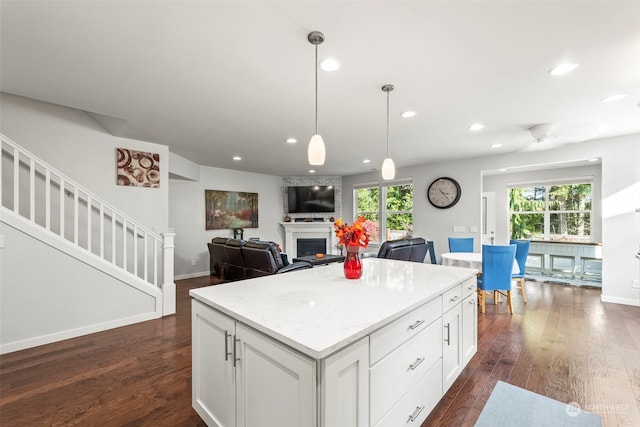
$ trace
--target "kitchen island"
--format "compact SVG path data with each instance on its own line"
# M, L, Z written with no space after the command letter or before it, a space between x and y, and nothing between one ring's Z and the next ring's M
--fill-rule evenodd
M363 276L357 280L344 279L342 263L192 290L193 388L192 405L209 426L265 426L292 427L375 426L420 425L474 354L477 347L476 270L374 258L363 259Z

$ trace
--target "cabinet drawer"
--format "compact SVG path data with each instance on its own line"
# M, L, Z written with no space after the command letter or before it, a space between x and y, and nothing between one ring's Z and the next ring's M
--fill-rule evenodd
M417 334L442 315L442 308L441 297L438 297L433 300L407 314L372 334L370 340L370 364L373 365L385 356L401 345L401 344Z
M434 364L442 358L442 320L438 319L390 354L373 367L370 374L370 396L371 420L374 424L381 419L406 392L425 375Z
M462 283L463 293L463 298L465 298L477 292L477 278L473 277Z
M457 304L461 302L463 298L463 286L464 285L460 284L443 294L443 307L442 311L445 313Z
M442 360L439 360L419 381L393 408L375 427L420 426L442 397Z

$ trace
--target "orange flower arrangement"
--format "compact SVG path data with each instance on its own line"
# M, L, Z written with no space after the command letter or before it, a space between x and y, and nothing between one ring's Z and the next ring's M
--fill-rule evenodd
M344 224L340 218L334 222L334 229L339 243L346 246L359 246L367 248L369 243L369 235L364 226L366 219L361 215L352 225Z

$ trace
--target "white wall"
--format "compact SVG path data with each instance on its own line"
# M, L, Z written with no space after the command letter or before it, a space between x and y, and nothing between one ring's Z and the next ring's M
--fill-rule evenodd
M0 250L0 352L6 352L158 317L160 291L154 288L145 292L128 285L119 277L109 275L99 271L89 263L79 261L47 244L21 232L6 223L0 221L0 235L5 241ZM2 93L0 97L0 132L130 217L159 232L168 230L168 168L169 152L166 146L113 136L107 132L87 114L81 111ZM117 146L160 154L160 189L116 186L116 150Z
M159 232L167 232L168 222L169 183L168 177L169 151L167 146L131 139L116 137L110 134L87 114L81 111L12 95L0 92L0 131L15 142L134 219ZM116 150L120 147L160 154L160 188L129 187L116 185Z
M567 145L553 150L488 156L458 161L443 162L398 169L396 174L397 178L412 177L414 184L414 235L434 240L437 253L447 252L447 237L453 235L453 225L476 226L480 230L481 193L483 171L519 166L537 165L590 159L596 157L601 159L602 222L603 266L602 300L640 306L640 291L631 287L632 280L638 280L639 272L638 261L633 257L640 243L640 222L634 210L640 206L640 134ZM462 187L461 201L451 209L441 210L431 207L424 195L430 182L440 176L449 176L458 180ZM373 173L343 177L343 212L348 212L353 204L353 184L379 180L379 172ZM455 233L460 237L470 236L475 238L476 250L480 249L480 233Z
M602 236L602 226L601 215L602 211L601 168L599 164L588 166L572 167L513 173L508 173L484 176L482 192L492 192L496 194L495 200L496 210L496 229L495 240L496 244L505 244L510 240L508 207L509 203L508 185L515 183L530 183L543 180L560 180L575 177L593 176L592 195L593 202L591 222L591 242L601 242Z
M0 233L4 239L4 245L0 250L0 354L19 350L99 331L159 317L160 291L152 289L144 293L114 276L104 274L89 263L81 262L58 249L26 234L6 223L0 221Z
M258 237L262 240L267 240L279 243L284 247L284 233L280 224L283 219L283 177L201 166L199 174L201 181L191 181L172 179L170 183L170 192L169 221L176 234L175 243L175 275L176 279L209 275L209 254L207 244L214 237L234 237L231 229L217 230L205 230L205 190L219 190L258 193L258 228L244 228L244 238Z

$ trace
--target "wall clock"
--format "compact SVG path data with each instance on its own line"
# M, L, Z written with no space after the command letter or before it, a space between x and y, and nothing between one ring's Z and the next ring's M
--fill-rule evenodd
M459 184L455 179L447 177L441 177L434 180L429 186L427 192L427 199L433 206L440 209L444 209L452 207L459 201L461 194L461 188Z

